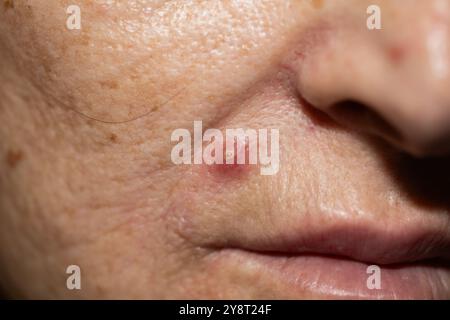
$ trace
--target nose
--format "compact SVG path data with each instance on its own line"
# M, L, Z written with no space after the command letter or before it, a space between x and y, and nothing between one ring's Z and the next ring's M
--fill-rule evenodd
M342 18L324 30L319 44L304 51L298 66L298 85L303 98L311 104L328 114L338 122L350 128L380 136L399 148L417 156L439 155L450 151L450 0L434 0L432 1L393 1L381 6L381 29L369 30L366 23L368 16L365 11L352 10L352 13L338 13Z

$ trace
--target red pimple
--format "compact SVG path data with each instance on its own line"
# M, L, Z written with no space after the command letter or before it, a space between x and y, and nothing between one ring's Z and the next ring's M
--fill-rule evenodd
M217 175L222 178L237 179L244 177L248 173L250 169L250 165L246 164L217 164L210 166L210 172L215 175Z
M227 164L226 159L227 161L226 145L224 145L223 154L223 164L214 164L208 166L208 171L212 174L221 178L234 179L238 179L246 176L251 170L252 165L249 162L249 148L248 141L242 142L238 142L235 138L234 145L234 154L232 163ZM239 156L245 159L245 164L239 164L238 162Z
M398 64L402 62L405 58L407 53L407 50L405 46L397 45L393 46L391 46L388 50L388 55L391 60L395 63Z

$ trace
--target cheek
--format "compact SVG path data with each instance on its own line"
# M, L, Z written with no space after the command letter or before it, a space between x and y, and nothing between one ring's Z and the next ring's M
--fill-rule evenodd
M126 33L128 19L132 21L140 22L139 18L117 10L107 11L95 5L85 4L81 6L81 30L69 30L66 26L67 15L65 5L59 3L45 4L39 3L24 7L16 7L12 17L7 15L10 33L9 37L10 45L20 59L15 59L20 70L42 93L49 103L72 109L87 116L101 121L116 122L126 121L154 111L155 106L162 105L169 97L174 95L181 83L164 68L161 53L156 47L157 39L147 39L143 36L133 36L130 32Z
M11 33L10 42L15 49L15 55L21 57L23 70L54 104L65 106L97 120L112 122L129 121L148 114L157 113L170 100L188 86L202 87L198 90L209 96L226 88L230 91L240 89L255 78L255 73L264 73L268 59L280 48L285 26L271 23L273 19L280 20L285 8L279 5L271 4L245 6L211 1L182 4L178 2L147 2L131 7L114 4L84 3L80 5L81 15L81 30L69 30L66 26L68 16L65 2L42 2L14 7L14 13L6 17L6 24ZM264 50L269 44L271 49Z

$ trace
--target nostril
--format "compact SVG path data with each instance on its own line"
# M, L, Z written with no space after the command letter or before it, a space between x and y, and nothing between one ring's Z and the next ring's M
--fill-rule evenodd
M331 117L335 119L339 123L357 130L360 131L378 135L392 142L398 143L403 140L402 134L388 121L381 115L366 105L356 100L343 100L332 105L328 110Z

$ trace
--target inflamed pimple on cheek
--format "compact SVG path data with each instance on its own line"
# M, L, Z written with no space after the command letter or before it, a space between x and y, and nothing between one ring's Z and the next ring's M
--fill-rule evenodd
M242 141L236 138L234 138L223 145L221 158L224 159L218 163L207 164L206 169L210 175L223 180L238 180L247 178L254 170L257 162L252 159L249 148L249 141L247 140ZM214 149L213 153L215 153Z
M249 129L234 129L230 130L226 130L225 139L225 143L214 145L208 144L204 150L206 151L203 155L205 161L209 167L208 172L223 178L235 179L248 177L249 174L272 175L276 174L279 169L279 132L275 129L261 129L257 130ZM219 141L219 138L213 142Z
M203 168L199 171L205 171L223 177L237 178L245 176L251 172L256 168L261 175L273 175L277 173L279 169L279 133L278 129L245 129L241 128L235 129L209 129L203 131L202 121L194 121L193 136L193 140L191 136L191 131L187 129L177 129L172 133L171 140L178 142L172 149L171 156L172 162L176 165L186 165Z

